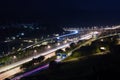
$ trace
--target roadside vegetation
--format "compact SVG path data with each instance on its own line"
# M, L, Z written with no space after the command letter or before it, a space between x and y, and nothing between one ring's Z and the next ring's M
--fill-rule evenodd
M62 61L66 61L72 59L79 58L92 55L100 54L104 54L104 52L108 52L112 51L110 50L114 48L111 48L115 46L113 45L118 45L118 36L113 36L115 37L108 37L103 39L99 39L92 42L92 43L85 46L83 46L73 52L71 56L70 56L64 60ZM74 49L73 47L72 49Z

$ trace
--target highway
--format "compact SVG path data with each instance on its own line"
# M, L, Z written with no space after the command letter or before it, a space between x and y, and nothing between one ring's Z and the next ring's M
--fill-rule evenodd
M25 59L17 62L18 62L11 64L9 66L4 66L4 67L0 68L0 73L1 73L0 76L2 75L3 77L0 77L0 80L3 80L3 79L8 77L8 74L9 74L9 77L13 75L16 74L16 71L14 70L16 68L18 69L19 66L22 64L26 63L26 62L31 61L33 58L36 58L41 56L44 56L56 51L55 51L69 46L72 42L69 42L69 43L63 44L56 47L56 48L54 48L34 56L31 56L31 57ZM23 75L12 80L16 80L19 79L20 77L23 77ZM78 32L76 32L76 31L73 33L70 34L70 35L77 34ZM13 72L12 73L8 71L11 69L11 71L13 70ZM65 37L65 35L59 37ZM19 69L17 73L21 71ZM43 68L41 68L39 70L43 69ZM24 74L26 76L26 74L28 74L28 73ZM90 35L93 35L90 33ZM66 36L69 36L68 34ZM1 73L1 72L4 72L4 73ZM5 73L4 71L6 71ZM12 68L14 68L12 69ZM7 70L9 70L7 71ZM88 39L88 38L87 38ZM18 67L17 66L18 66ZM33 71L34 72L34 71ZM29 74L30 74L30 73Z
M57 46L57 47L44 52L37 55L35 55L25 59L22 60L0 68L0 80L2 80L8 77L9 77L16 74L17 73L21 72L21 70L19 68L19 66L25 63L32 60L33 58L36 58L41 56L44 56L53 52L55 52L55 51L67 47L71 44L71 42ZM58 36L60 39L62 37L70 36L70 35L78 34L78 31L76 30L71 32L70 34L65 34L65 35ZM36 44L35 44L28 46L25 48L21 50L25 50L25 49L29 48ZM49 38L49 39L46 39L46 40L53 39L53 38L57 38L57 37ZM2 73L2 72L4 72ZM44 40L45 41L45 40ZM36 45L37 45L37 44Z
M43 70L49 67L49 63L47 64L42 66L31 71L25 73L21 75L17 76L11 80L19 80L20 78L28 76L38 71ZM72 52L78 49L82 46L84 46L95 40L96 39L91 39L89 40L76 48L69 52L67 56L68 58L72 53ZM56 60L54 61L60 62L66 58L62 59ZM90 32L90 35L87 35L89 36L92 34ZM92 37L90 37L90 38L91 38ZM79 40L80 40L80 39L79 38ZM87 37L87 38L88 38L88 37Z
M48 51L41 53L35 56L33 56L29 58L19 61L8 66L3 66L5 67L0 68L0 73L4 71L8 70L15 67L27 62L33 59L33 58L37 58L37 57L46 55L59 49L66 47L68 47L70 43L66 44L65 44L55 48L56 49L52 49ZM69 34L67 34L59 36L57 37L63 37L72 35L77 34L78 34L78 31L76 30L74 31L73 31ZM21 49L24 50L27 48L29 48L33 46L34 45L35 45L34 43L33 45L27 46L28 47ZM47 40L55 38L58 38L56 37L52 37L54 38L45 39ZM45 40L44 39L44 41L45 41ZM36 45L37 45L38 44L36 44Z
M39 56L44 56L50 53L54 52L59 49L67 47L71 44L69 43L62 45L57 47L53 49L51 49L48 51L41 53L37 55L33 56L30 57L17 62L9 65L10 66L5 66L1 68L0 67L0 72L6 71L13 68L25 63L32 60L34 58L41 57Z

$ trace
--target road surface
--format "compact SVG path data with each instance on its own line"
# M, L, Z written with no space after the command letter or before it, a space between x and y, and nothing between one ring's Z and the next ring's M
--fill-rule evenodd
M0 75L0 80L4 80L6 78L11 76L9 75L15 75L15 74L20 72L23 71L19 68L21 67L17 67L13 69L8 71L1 74Z

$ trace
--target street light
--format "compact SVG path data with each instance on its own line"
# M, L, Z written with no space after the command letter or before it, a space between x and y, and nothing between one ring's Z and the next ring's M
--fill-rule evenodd
M48 45L47 48L50 49L51 47L52 46Z
M57 43L58 47L60 44L61 43Z
M65 43L67 43L66 39L64 42Z
M101 50L106 50L106 48L104 47L100 47Z
M13 55L13 59L16 59L18 57L14 56Z
M34 53L37 53L37 50L34 50Z

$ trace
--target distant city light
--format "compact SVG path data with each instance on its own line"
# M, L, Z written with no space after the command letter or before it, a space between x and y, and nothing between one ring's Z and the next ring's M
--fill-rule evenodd
M39 29L39 27L35 28L38 29Z
M28 28L28 27L24 25L24 28Z
M21 43L20 46L23 46L23 43Z
M48 38L50 35L47 35Z
M21 39L20 37L19 39Z
M14 40L17 38L13 37L11 38Z
M19 35L16 35L16 37L19 37Z
M24 36L24 33L21 33L22 36Z
M14 48L16 47L12 47L12 50L16 49Z

